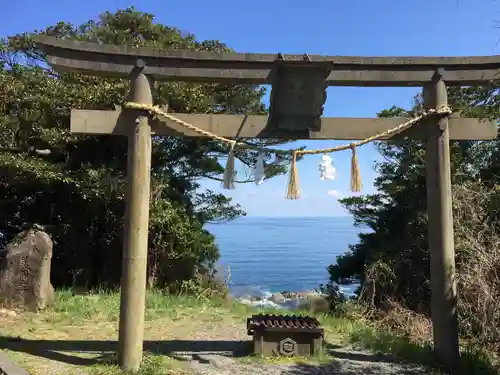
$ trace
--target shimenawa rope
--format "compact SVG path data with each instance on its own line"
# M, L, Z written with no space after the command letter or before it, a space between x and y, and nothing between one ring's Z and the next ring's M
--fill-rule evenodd
M440 106L435 109L430 109L398 126L383 132L374 135L363 140L330 148L306 150L301 149L291 150L283 150L252 145L223 137L217 135L199 128L191 124L181 120L169 114L158 106L142 104L133 102L126 102L123 107L132 109L145 110L156 116L164 117L169 120L190 130L201 135L221 142L230 146L223 182L223 187L227 189L234 189L234 148L236 147L280 154L292 154L292 159L287 194L287 199L300 199L300 194L299 181L297 165L297 157L300 155L307 155L329 153L351 149L352 153L351 166L351 190L354 192L359 192L362 185L358 159L357 160L356 148L379 139L396 135L408 129L418 122L426 118L434 116L449 116L452 112L451 108L447 105Z

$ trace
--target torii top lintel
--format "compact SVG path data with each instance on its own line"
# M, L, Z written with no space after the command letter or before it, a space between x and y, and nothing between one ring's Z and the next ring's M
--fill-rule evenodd
M273 82L273 72L277 66L292 66L304 68L308 67L325 71L325 84L331 86L363 86L367 87L400 86L422 86L431 81L438 68L442 73L442 78L447 85L472 86L483 85L500 78L500 56L446 57L364 57L276 54L242 53L222 53L191 51L154 49L150 48L109 45L69 40L64 40L46 36L38 36L35 40L37 46L48 56L48 61L56 70L78 72L91 75L119 77L127 77L138 62L144 65L144 73L158 80L228 83L241 84L269 84Z
M47 55L48 61L56 70L75 72L97 76L129 78L134 68L156 80L203 82L238 84L271 84L269 116L254 119L253 126L248 126L246 137L256 137L298 139L322 138L337 139L362 139L369 132L379 128L387 130L394 124L385 119L363 121L351 119L338 120L322 118L327 86L425 86L437 76L448 85L484 85L500 77L500 56L474 57L351 57L304 55L222 53L157 49L110 45L58 39L46 36L37 36L34 42ZM92 113L79 111L72 114L72 131L90 133L120 133L120 113ZM451 134L454 139L491 139L497 136L497 123L455 118L450 121ZM225 114L209 120L205 114L201 117L190 118L200 128L213 128L220 135L239 137L244 134L234 134L234 128L240 128L243 121ZM88 128L91 116L99 128L105 125L105 129ZM411 137L425 138L425 132L418 132ZM344 124L333 127L333 123Z

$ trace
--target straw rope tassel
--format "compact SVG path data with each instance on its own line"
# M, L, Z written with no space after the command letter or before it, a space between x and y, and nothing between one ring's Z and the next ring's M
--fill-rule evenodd
M232 141L228 155L223 177L223 188L226 189L231 190L235 189L234 179L235 173L235 165L234 150L236 143L235 141Z
M297 156L298 152L293 150L292 155L292 160L291 164L287 194L286 199L300 199L300 186L297 165Z
M351 145L352 154L351 165L351 191L354 192L360 192L362 187L362 182L360 172L359 164L357 156L356 147L355 145Z

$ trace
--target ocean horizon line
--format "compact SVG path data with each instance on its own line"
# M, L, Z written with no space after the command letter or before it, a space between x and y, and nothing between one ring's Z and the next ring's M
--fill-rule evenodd
M309 215L285 216L277 216L271 215L267 216L261 215L243 215L235 218L235 219L246 218L264 218L269 219L267 218L282 219L298 219L319 218L328 218L326 219L335 218L352 218L352 215L330 215L332 216L324 215L315 215L317 216Z

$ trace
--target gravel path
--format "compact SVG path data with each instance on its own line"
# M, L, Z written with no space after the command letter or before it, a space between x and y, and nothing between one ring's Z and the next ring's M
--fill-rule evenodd
M344 375L365 374L380 375L403 374L410 375L432 374L425 369L388 362L381 362L366 353L345 350L349 355L356 354L356 359L339 359L330 364L317 365L301 364L246 364L240 363L236 360L220 355L213 354L209 355L195 355L190 360L189 367L193 370L194 374L207 375L289 375Z

